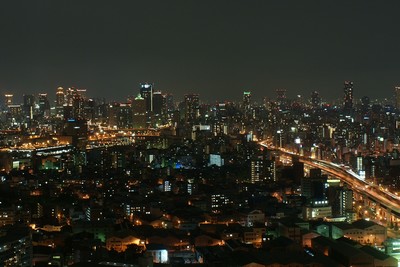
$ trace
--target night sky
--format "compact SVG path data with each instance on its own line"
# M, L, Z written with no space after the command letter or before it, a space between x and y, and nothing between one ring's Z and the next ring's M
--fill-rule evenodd
M291 97L300 94L309 99L312 90L318 90L324 99L336 99L343 96L343 80L354 80L356 97L367 95L372 98L392 97L393 87L400 84L400 0L372 1L342 1L226 0L169 0L63 0L33 1L5 0L0 2L0 93L12 92L21 99L23 93L48 92L53 99L57 86L87 88L89 96L104 97L109 100L124 100L127 96L139 93L138 84L143 81L154 82L157 89L173 93L179 100L188 92L199 93L202 101L239 100L244 90L252 90L254 101L266 97L275 97L275 88L285 88Z

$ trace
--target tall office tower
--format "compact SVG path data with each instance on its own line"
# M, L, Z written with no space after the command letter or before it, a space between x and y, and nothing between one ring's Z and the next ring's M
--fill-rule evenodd
M226 134L228 134L228 126L227 122L228 116L226 107L226 103L222 102L218 103L217 103L215 107L215 113L213 125L213 129L212 130L215 135Z
M35 99L34 95L23 95L23 113L26 118L33 119L33 109L35 105Z
M217 103L215 108L216 114L215 114L218 121L221 122L226 122L227 120L227 116L228 116L226 107L226 103L224 102L219 102L221 103Z
M351 81L345 81L344 84L344 109L347 110L351 110L353 107L353 82Z
M250 91L246 91L244 92L243 93L243 110L244 114L246 117L250 115L251 115L251 93Z
M83 118L84 116L85 98L80 94L76 92L73 96L72 101L72 113L74 118Z
M8 106L13 104L13 95L11 94L5 94L5 105Z
M128 104L122 103L112 103L114 104L110 105L109 112L109 120L108 125L119 129L124 128L128 128L131 126L132 118L132 109Z
M314 109L320 108L321 106L321 98L318 92L317 91L313 91L311 95L311 104Z
M95 120L96 118L96 103L95 99L91 98L85 101L84 112L84 118L88 120Z
M399 109L400 109L400 87L395 87L395 97L396 101L395 105L396 103L396 108Z
M75 93L75 88L73 87L66 89L65 102L66 100L66 105L71 106L72 106L73 98L73 97Z
M148 112L152 112L153 110L153 89L154 85L149 83L141 83L140 86L140 93L141 97L145 99L146 105L146 111Z
M56 97L56 105L57 107L62 106L64 105L65 101L65 96L63 87L59 87L57 88Z
M154 114L159 115L163 114L164 109L165 111L164 104L165 104L164 97L161 92L162 91L155 91L153 94L153 110Z
M132 104L132 120L133 128L146 128L146 123L147 119L146 112L146 103L145 99L140 95L139 93L137 97L133 99Z
M168 113L175 111L175 107L173 95L169 93L168 92L165 96L166 100L165 98L166 104L166 109Z
M199 107L200 109L199 102L199 95L197 94L186 94L184 100L184 106L185 118L184 116L185 122L192 122L198 118L199 116Z
M50 105L49 101L47 97L47 93L40 93L38 97L39 111L40 115L45 116L49 116L50 114Z
M56 102L55 100L56 108L56 112L57 116L62 116L63 114L63 106L65 103L65 95L63 87L58 87L56 93Z

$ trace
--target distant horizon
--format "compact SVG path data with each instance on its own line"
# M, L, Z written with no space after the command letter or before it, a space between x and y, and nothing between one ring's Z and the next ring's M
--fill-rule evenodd
M115 102L122 103L126 103L129 97L135 96L140 93L139 87L140 83L138 83L135 92L133 89L131 94L123 96L118 94L114 99L106 98L108 97L94 95L95 91L91 92L91 90L85 87L73 86L57 86L51 91L41 90L41 91L16 93L12 91L3 91L2 96L3 100L5 94L13 94L13 99L15 104L23 103L23 95L33 95L36 97L41 93L47 93L48 99L52 101L55 100L56 88L61 87L65 90L69 88L86 89L86 97L100 100L104 99L108 103ZM183 94L177 95L170 91L163 90L157 87L157 86L154 82L154 91L160 91L164 94L169 93L173 95L175 102L183 101L185 94L198 94L200 98L200 102L210 104L214 102L225 102L223 101L239 102L242 100L243 92L247 91L251 92L251 103L257 103L262 102L266 98L272 100L276 99L276 89L271 90L268 95L261 96L255 95L251 89L243 90L232 95L231 98L221 99L203 99L201 93L193 91L184 92ZM331 103L343 99L343 87L337 91L338 94L336 98L331 98L329 99L323 96L319 90L312 90L306 95L301 95L304 102L311 98L311 92L318 91L322 100ZM394 95L394 90L396 86L393 86L391 94L386 96L376 97L372 97L368 95L360 95L357 91L357 85L354 81L354 100L359 101L362 97L367 96L369 97L371 101L380 100L390 100ZM300 95L285 88L276 88L286 90L287 99L294 100ZM151 82L145 81L151 83Z
M286 88L289 98L299 94L308 98L313 90L319 91L323 99L337 99L342 97L343 80L354 80L354 97L359 98L366 95L372 99L392 96L394 87L400 85L400 58L398 26L398 13L400 1L380 1L366 0L323 2L316 0L302 1L294 0L280 1L262 0L246 1L224 0L215 1L171 0L121 0L114 3L105 0L65 1L42 0L38 1L5 1L0 7L0 29L2 33L0 71L0 93L12 92L16 95L26 93L53 92L58 85L88 88L89 95L122 102L128 95L138 92L137 85L143 81L154 82L156 89L172 93L180 100L186 92L198 93L203 101L208 102L240 99L242 91L251 90L255 99L266 97L273 98L275 89Z

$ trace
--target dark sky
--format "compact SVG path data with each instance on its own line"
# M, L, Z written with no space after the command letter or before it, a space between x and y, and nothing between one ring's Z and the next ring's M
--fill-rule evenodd
M240 99L243 90L252 90L255 100L265 96L274 97L276 88L286 88L289 96L301 94L308 98L313 90L318 90L325 99L335 99L343 96L343 80L353 80L355 84L355 97L368 95L372 98L391 97L394 86L400 85L400 0L375 1L361 0L357 1L285 0L196 0L58 0L38 1L5 0L0 2L0 93L11 92L15 94L47 92L53 97L57 86L87 88L89 96L105 97L109 100L124 100L127 95L137 94L140 81L154 82L157 89L173 93L178 99L188 92L200 93L201 99L208 101Z

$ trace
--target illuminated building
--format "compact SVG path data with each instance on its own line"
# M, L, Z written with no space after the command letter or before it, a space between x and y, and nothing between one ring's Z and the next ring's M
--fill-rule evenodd
M65 98L64 89L62 87L58 87L57 90L56 95L56 99L55 103L56 107L56 114L60 116L63 115L63 106L65 103Z
M83 119L76 119L70 118L65 120L63 127L63 131L62 132L64 136L70 136L72 139L72 145L73 145L79 148L84 148L86 145L87 138L88 132L87 121Z
M50 114L50 105L49 101L47 97L47 93L40 93L38 97L39 111L42 116L49 116Z
M13 95L11 94L5 94L5 105L8 106L12 104L13 104Z
M24 93L23 98L23 112L25 117L31 119L33 119L33 109L35 105L35 99L34 95L25 95Z
M131 107L127 104L123 103L115 103L111 105L110 104L109 113L109 126L119 128L129 128L131 124L132 115L132 111Z
M263 160L259 158L255 159L254 158L251 162L251 182L254 183L259 182L262 180L263 172L264 167Z
M133 99L132 104L132 120L133 128L146 128L146 120L147 122L146 113L146 103L144 98L139 94L136 98Z
M172 94L168 93L165 96L166 105L166 109L168 113L173 112L175 110L174 99Z
M349 111L350 110L353 108L353 82L351 81L345 81L344 84L344 109Z
M129 246L133 244L140 245L140 238L139 238L128 232L129 233L125 233L110 235L106 240L106 249L110 250L114 250L118 252L122 252L126 250Z
M59 87L57 88L56 97L56 106L59 107L64 105L65 101L65 96L63 87Z
M185 122L194 122L199 116L199 95L197 94L187 94L186 96L185 94L184 105L184 118Z
M251 160L251 182L253 183L269 181L276 181L275 162L276 161L263 159L262 157L258 157Z
M86 89L76 89L72 99L72 107L73 117L76 118L84 118L85 97L85 95Z
M146 252L150 253L152 255L153 259L153 263L158 263L165 264L169 262L169 257L167 248L163 245L159 244L150 244L146 245Z
M370 244L374 245L381 244L387 239L387 228L372 221L363 220L359 220L349 224L336 224L332 225L332 237L335 239L339 238L343 236L356 241L362 244Z
M250 91L247 91L243 92L243 110L245 117L247 117L251 115L251 93Z
M1 235L0 238L0 265L6 267L12 267L17 266L24 267L28 267L32 266L32 239L30 231L30 228L26 227L12 226L14 227L4 227L0 228Z
M346 212L351 212L353 209L353 191L347 188L343 188L340 192L339 198L340 202L340 215L342 216L346 216Z
M141 83L140 86L140 94L142 98L144 98L146 105L146 111L148 112L152 112L153 110L153 89L154 85L149 83Z
M211 199L211 210L215 213L219 213L224 206L226 206L231 203L231 202L228 196L223 193L214 193L210 195Z
M73 98L75 92L75 88L73 87L69 88L68 88L66 92L65 99L66 103L64 104L71 106L72 106Z
M8 107L11 115L13 119L14 118L20 118L20 117L22 114L22 110L21 105L9 105Z
M165 109L165 102L164 100L165 98L160 91L157 91L153 93L153 112L154 114L159 115L163 114Z

